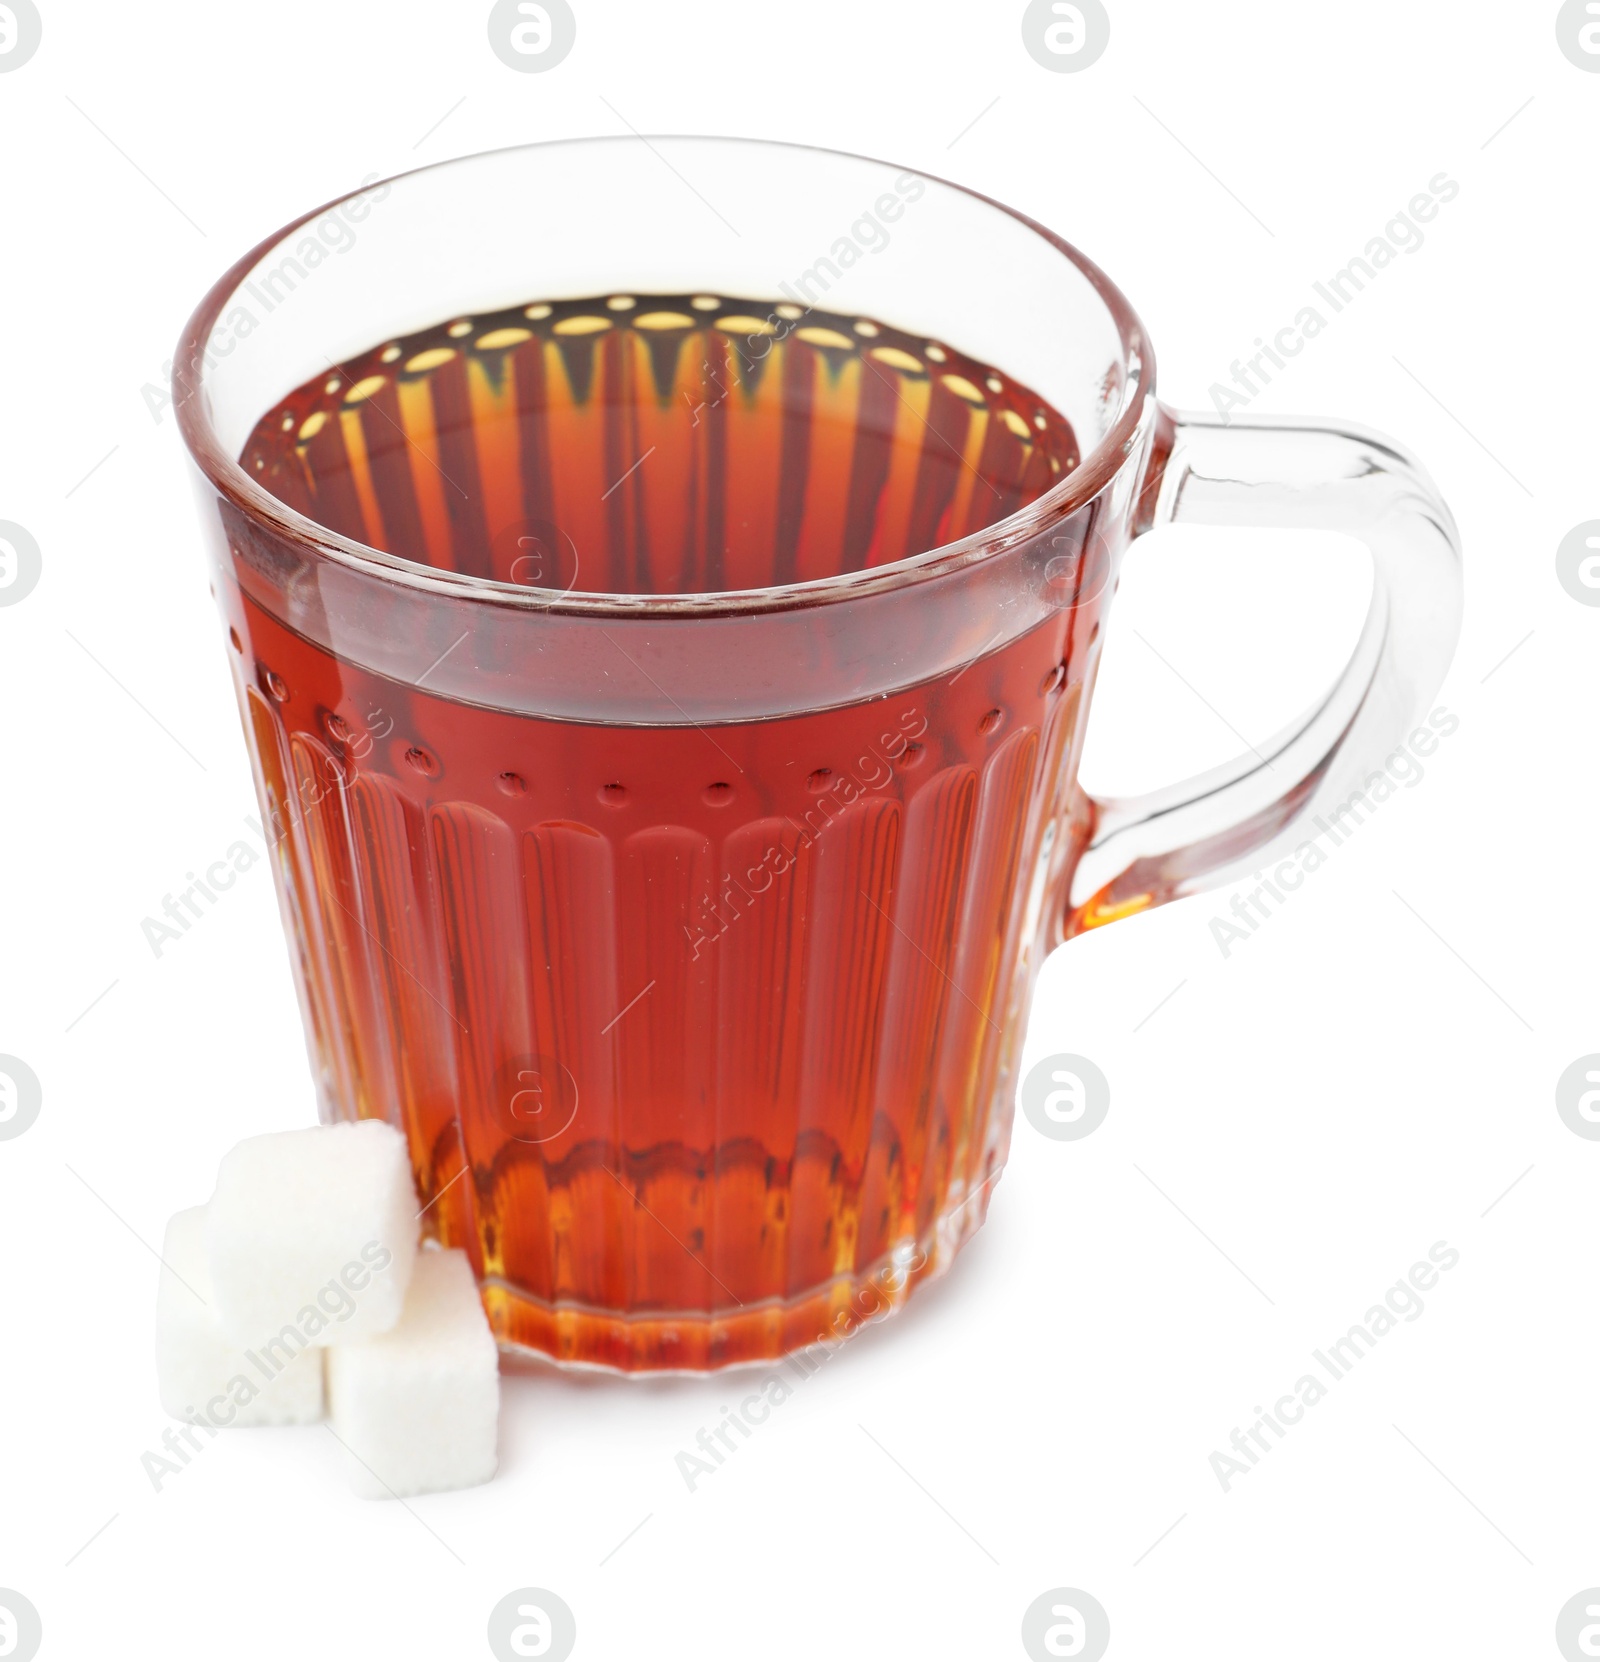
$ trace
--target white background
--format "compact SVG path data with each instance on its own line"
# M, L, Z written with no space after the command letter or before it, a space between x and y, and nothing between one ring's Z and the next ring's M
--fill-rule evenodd
M1049 74L1023 51L1019 3L577 0L577 48L550 74L516 75L488 50L485 1L277 0L272 6L43 0L43 48L1 84L0 517L26 525L44 550L37 591L0 614L0 1044L44 1081L39 1122L0 1148L0 1580L40 1608L46 1657L484 1657L487 1612L511 1588L549 1586L573 1607L582 1658L1022 1657L1021 1613L1046 1588L1087 1588L1111 1615L1111 1659L1554 1658L1556 1611L1599 1578L1595 1183L1600 1151L1557 1117L1555 1079L1600 1040L1595 981L1593 661L1600 619L1557 585L1555 545L1596 506L1594 155L1600 84L1557 50L1554 4L1111 0L1111 49L1082 74ZM1406 789L1227 959L1207 927L1230 895L1197 897L1073 942L1045 967L1025 1056L1087 1054L1112 1081L1110 1117L1082 1142L1049 1142L1021 1118L988 1225L946 1280L846 1349L691 1495L673 1465L737 1384L507 1378L501 1475L491 1487L394 1506L350 1499L325 1429L228 1434L156 1494L139 1466L165 1429L150 1362L157 1244L169 1213L206 1198L219 1156L243 1135L309 1121L315 1107L266 865L157 962L138 924L232 842L255 807L174 423L146 405L192 304L239 252L295 214L376 174L521 140L640 130L738 132L871 152L977 186L1061 231L1111 271L1154 334L1167 401L1192 407L1442 169L1461 194L1252 408L1358 417L1415 448L1452 502L1466 547L1465 632L1439 700L1461 724ZM1263 740L1330 676L1353 634L1365 580L1344 543L1169 534L1134 552L1114 614L1085 779L1106 790L1163 783ZM1461 1262L1261 1464L1224 1493L1208 1460L1441 1239Z

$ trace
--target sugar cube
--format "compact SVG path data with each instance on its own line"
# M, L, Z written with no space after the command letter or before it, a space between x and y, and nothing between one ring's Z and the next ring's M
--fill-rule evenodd
M166 1231L157 1302L157 1373L161 1406L172 1418L188 1421L197 1418L214 1427L313 1423L323 1415L323 1351L307 1346L292 1348L281 1342L252 1351L228 1339L218 1320L205 1247L206 1207L196 1207L174 1215Z
M416 1254L417 1208L404 1138L385 1121L366 1120L256 1136L239 1143L222 1161L207 1218L207 1249L219 1317L230 1338L258 1350L277 1341L318 1347L383 1332L399 1321Z
M471 1486L489 1480L495 1472L499 1388L497 1347L486 1320L470 1262L460 1250L426 1250L418 1255L402 1319L391 1332L362 1340L336 1343L327 1354L329 1412L332 1429L345 1445L347 1474L354 1492L366 1498L396 1497Z

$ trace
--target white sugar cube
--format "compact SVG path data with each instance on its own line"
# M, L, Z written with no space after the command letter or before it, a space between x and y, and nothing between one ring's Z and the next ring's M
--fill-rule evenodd
M331 1427L347 1448L346 1467L352 1489L360 1496L377 1499L461 1488L488 1481L495 1473L499 1388L497 1348L482 1307L470 1262L462 1251L425 1251L419 1254L402 1320L390 1333L332 1347L326 1356Z
M320 1347L385 1331L399 1321L417 1250L417 1208L404 1137L384 1121L366 1120L257 1136L239 1143L222 1161L207 1218L207 1246L219 1317L228 1336L257 1350L278 1340Z
M306 1346L292 1347L280 1341L261 1350L249 1350L227 1338L218 1321L205 1248L206 1207L198 1207L174 1215L166 1231L157 1303L157 1371L161 1407L173 1418L217 1427L314 1423L323 1417L323 1351Z

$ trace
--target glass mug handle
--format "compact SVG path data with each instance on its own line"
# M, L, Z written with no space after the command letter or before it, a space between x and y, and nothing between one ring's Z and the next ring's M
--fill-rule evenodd
M1172 523L1334 530L1362 539L1373 555L1374 583L1370 609L1353 653L1332 688L1301 717L1249 754L1172 787L1131 798L1079 798L1081 857L1070 879L1065 938L1261 868L1306 839L1305 821L1357 791L1424 714L1449 665L1459 633L1461 610L1460 544L1451 514L1425 471L1393 441L1363 428L1269 417L1230 418L1160 410L1135 533Z

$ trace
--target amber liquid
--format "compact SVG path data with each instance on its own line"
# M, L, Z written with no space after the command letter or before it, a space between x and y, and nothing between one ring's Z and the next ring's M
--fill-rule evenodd
M664 700L658 722L583 725L462 704L344 662L236 592L234 645L328 1112L392 1118L407 1130L429 1231L473 1254L500 1338L566 1360L625 1368L705 1368L777 1355L829 1332L869 1284L892 1305L977 1225L1004 1151L1005 1117L990 1113L1019 1043L1023 968L1039 936L1041 829L1061 801L1082 676L1072 608L958 671L893 695L777 719L695 727ZM262 416L241 460L279 498L318 522L418 564L543 588L670 594L806 581L894 561L979 530L1044 492L1078 455L1071 427L1024 387L944 346L876 322L745 300L685 295L562 301L444 322L338 365Z

